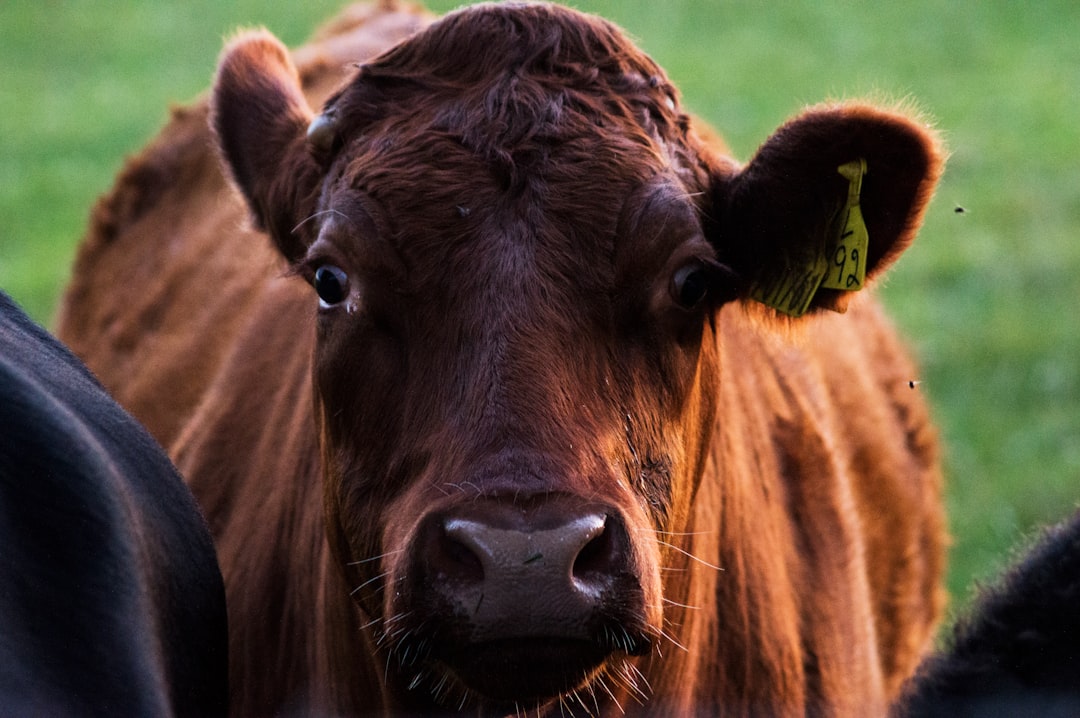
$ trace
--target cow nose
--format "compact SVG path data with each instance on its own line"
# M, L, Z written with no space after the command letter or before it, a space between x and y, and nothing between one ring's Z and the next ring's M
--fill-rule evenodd
M396 611L417 625L415 643L398 650L404 655L415 656L422 650L427 659L450 672L471 689L496 701L544 699L576 688L615 652L641 656L651 650L652 636L641 570L626 521L617 509L556 493L527 500L479 499L422 517L410 542L407 569L394 596Z
M457 614L467 617L473 640L482 641L532 637L587 638L598 608L620 583L638 583L631 567L632 555L627 530L618 515L593 507L575 507L555 498L527 511L498 501L482 502L428 519L416 554L429 591L449 602Z
M597 598L605 585L605 576L610 574L615 560L613 546L607 530L607 517L598 513L588 513L551 528L539 529L497 527L477 520L450 518L445 521L443 534L445 545L439 554L443 562L436 568L449 577L469 577L482 581L490 590L505 587L513 588L519 582L550 587L562 587L581 593L583 598Z

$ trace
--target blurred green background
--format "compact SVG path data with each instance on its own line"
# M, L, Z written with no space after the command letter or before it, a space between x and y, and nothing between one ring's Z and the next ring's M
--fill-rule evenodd
M882 294L922 361L921 386L934 405L947 447L948 508L953 536L949 589L962 600L973 580L990 575L1033 527L1065 517L1080 499L1080 39L1080 6L1073 1L957 3L912 0L902 3L735 3L692 0L576 0L577 7L604 15L625 27L681 86L686 104L720 130L743 160L775 127L805 104L842 97L909 98L935 119L953 155L919 240L892 273ZM103 0L0 1L0 285L42 322L49 322L93 200L108 188L124 157L140 148L164 121L168 104L190 100L208 85L223 36L238 26L262 24L295 46L340 5L332 0L293 3ZM443 12L458 4L439 0L428 6Z

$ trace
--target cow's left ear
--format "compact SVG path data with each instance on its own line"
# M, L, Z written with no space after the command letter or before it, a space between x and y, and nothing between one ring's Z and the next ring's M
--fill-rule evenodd
M226 170L242 193L257 224L268 232L281 253L290 261L295 261L305 254L308 245L296 230L313 211L324 172L311 151L308 135L314 116L302 92L300 78L287 49L267 31L249 31L239 35L230 42L222 53L211 97L211 127Z
M713 171L711 239L721 261L746 280L747 296L796 317L818 307L843 311L853 293L894 262L914 238L943 166L943 152L932 129L903 115L860 103L814 107L783 126L763 144L749 164L740 170L722 167Z

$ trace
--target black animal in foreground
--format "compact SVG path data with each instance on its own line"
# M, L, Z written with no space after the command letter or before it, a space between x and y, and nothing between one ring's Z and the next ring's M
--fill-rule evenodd
M208 530L189 491L160 447L135 420L117 405L76 357L26 316L7 296L0 292L0 713L7 715L102 715L149 716L225 714L227 707L227 635L223 584Z
M982 590L970 615L959 619L946 646L923 662L892 713L897 716L941 717L960 718L966 716L1030 716L1053 717L1080 716L1080 511L1067 520L1051 528L993 585Z

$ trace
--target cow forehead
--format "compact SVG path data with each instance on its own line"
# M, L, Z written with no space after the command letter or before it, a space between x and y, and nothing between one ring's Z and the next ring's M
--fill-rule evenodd
M511 95L518 95L526 105L532 98L542 105L549 103L545 96L580 92L580 100L594 105L599 114L609 115L616 107L610 103L618 96L656 113L655 119L670 121L676 93L657 64L637 48L618 28L605 20L557 6L503 4L468 8L450 15L361 68L357 79L360 85L381 91L386 99L398 91L407 95L419 89L425 94L442 89L467 97L487 100L484 111L493 116L514 106L499 107ZM522 128L506 127L507 136L513 138ZM362 100L376 99L367 94Z
M680 168L695 161L685 143L686 118L678 112L674 93L660 69L608 22L552 5L499 5L457 12L362 69L355 81L331 102L344 139L337 162L338 184L371 198L386 215L396 249L421 261L456 250L462 242L496 242L508 256L519 256L525 246L543 251L557 244L568 259L591 262L613 255L619 223L642 188L665 180L679 185ZM500 253L489 245L486 256Z
M649 165L666 164L685 133L686 118L678 112L675 91L658 66L611 24L599 18L549 5L490 5L456 12L361 68L355 80L327 104L349 152L359 150L348 141L361 139L387 150L396 145L439 145L440 160L457 147L473 155L509 192L519 192L562 168L564 176L593 159L591 171L608 175L649 173Z

